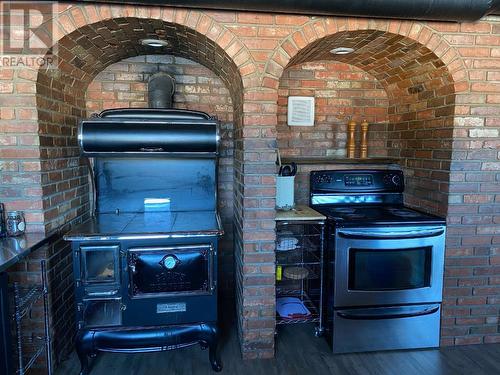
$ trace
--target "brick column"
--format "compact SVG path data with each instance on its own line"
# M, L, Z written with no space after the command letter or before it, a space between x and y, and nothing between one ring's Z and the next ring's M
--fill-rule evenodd
M237 212L236 217L241 219L241 230L236 235L238 243L236 258L237 290L237 310L243 358L269 358L274 356L275 302L275 270L274 266L275 214L275 187L276 111L277 94L275 90L257 89L245 91L243 110L243 128L237 132L235 159L236 179L236 198L235 205Z

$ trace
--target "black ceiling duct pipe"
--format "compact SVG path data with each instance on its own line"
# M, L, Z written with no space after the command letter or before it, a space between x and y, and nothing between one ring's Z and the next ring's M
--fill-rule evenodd
M103 1L104 2L140 4L172 6L229 10L292 13L314 15L327 15L406 19L446 21L476 21L487 14L500 14L500 0L278 0L274 1L264 0L125 0Z

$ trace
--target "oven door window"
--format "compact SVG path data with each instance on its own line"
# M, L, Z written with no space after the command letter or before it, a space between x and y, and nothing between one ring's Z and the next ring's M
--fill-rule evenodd
M414 289L430 287L431 267L432 247L409 248L392 250L381 250L361 249L351 248L349 252L349 279L348 283L349 290L368 291L384 291Z

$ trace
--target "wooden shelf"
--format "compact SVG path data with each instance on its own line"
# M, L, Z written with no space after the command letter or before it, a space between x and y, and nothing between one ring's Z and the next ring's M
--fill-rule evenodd
M293 157L286 157L282 159L282 164L288 164L294 162L297 164L309 165L320 164L384 164L394 164L398 163L399 159L395 158L367 158L363 159L357 158L352 159L348 158L343 158L321 157L315 158Z

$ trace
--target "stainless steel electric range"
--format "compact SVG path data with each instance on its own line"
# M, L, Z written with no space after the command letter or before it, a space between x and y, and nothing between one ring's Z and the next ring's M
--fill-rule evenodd
M328 217L329 228L327 257L326 308L327 333L334 353L435 347L439 346L445 241L445 219L406 207L403 203L404 179L403 172L396 170L334 170L310 172L310 206Z
M94 182L95 214L89 221L74 228L64 239L72 242L75 282L77 328L76 349L82 366L81 375L87 375L89 370L87 357L102 351L128 353L170 350L196 344L209 348L209 357L213 370L220 371L221 365L217 355L217 259L218 239L223 233L217 209L217 121L204 113L191 111L167 109L124 109L103 111L100 115L82 121L79 130L80 147L83 155L92 157L93 163L91 176Z

